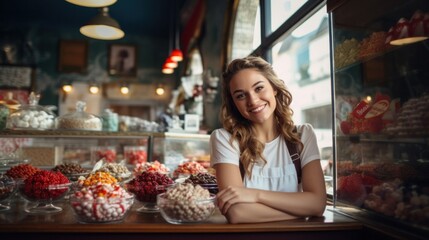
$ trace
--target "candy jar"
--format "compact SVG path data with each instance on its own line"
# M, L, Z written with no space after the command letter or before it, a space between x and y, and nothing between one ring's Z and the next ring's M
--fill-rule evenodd
M85 112L86 108L86 103L82 101L78 101L76 104L76 112L68 113L62 116L56 117L56 123L57 129L68 130L81 130L102 131L102 119L99 117Z
M6 125L7 119L9 115L9 109L6 105L2 104L0 104L0 130L2 130L6 128Z
M110 131L114 132L118 131L118 114L113 112L111 109L105 109L102 114L103 123L102 126L103 131Z
M54 122L55 114L51 110L45 107L38 105L38 103L40 96L32 92L29 97L29 104L21 106L18 110L10 114L7 120L6 128L16 130L22 129L23 130L42 130L53 129L55 126Z

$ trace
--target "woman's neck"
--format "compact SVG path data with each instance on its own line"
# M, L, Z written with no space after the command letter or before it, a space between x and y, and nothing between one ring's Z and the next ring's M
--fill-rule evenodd
M270 142L275 139L278 135L279 134L276 126L275 125L275 124L270 123L272 124L254 125L253 128L253 133L260 142L265 143Z

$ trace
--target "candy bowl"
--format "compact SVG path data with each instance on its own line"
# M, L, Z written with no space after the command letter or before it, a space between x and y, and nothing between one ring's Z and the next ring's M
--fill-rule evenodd
M62 208L58 206L54 205L54 202L60 200L66 196L69 191L71 183L57 184L53 184L45 186L39 186L36 184L28 184L28 181L22 181L18 186L19 192L23 198L30 202L35 204L30 204L25 207L25 212L37 214L42 213L54 213L61 212Z
M160 210L162 217L168 222L173 224L192 223L197 223L206 221L213 213L216 207L216 203L215 202L216 198L216 194L211 194L206 198L197 198L189 200L171 198L169 194L167 192L157 195L157 204Z
M134 194L137 200L142 203L142 207L137 209L138 212L158 212L159 210L156 203L156 197L157 195L166 191L166 189L174 184L173 180L165 174L161 174L157 172L144 172L142 173L126 183L125 186L128 191Z
M197 184L204 188L208 190L209 192L213 194L217 194L219 190L218 187L217 183L207 183L203 184Z
M70 203L73 210L78 221L82 223L114 223L123 221L131 209L134 202L134 195L128 192L118 184L98 184L87 187L85 187L74 193L70 198Z
M26 205L25 212L30 213L56 213L62 211L62 208L53 204L55 202L62 199L66 196L70 189L71 184L69 180L62 173L53 171L44 170L40 170L24 180L18 183L18 189L21 196L28 201L35 204L30 204Z
M11 197L14 193L16 188L16 183L14 179L5 175L1 174L0 175L0 211L5 211L10 209L10 206L3 201L5 201Z
M196 173L198 174L193 174L184 180L185 183L190 183L199 185L208 190L209 190L210 193L217 194L218 192L218 188L216 176L213 175L209 173Z

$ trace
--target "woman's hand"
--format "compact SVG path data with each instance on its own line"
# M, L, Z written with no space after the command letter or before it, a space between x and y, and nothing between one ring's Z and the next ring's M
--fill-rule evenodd
M218 206L222 214L226 214L231 206L237 203L254 203L258 202L258 192L253 189L249 189L244 187L238 187L230 186L222 190L217 194L217 198Z

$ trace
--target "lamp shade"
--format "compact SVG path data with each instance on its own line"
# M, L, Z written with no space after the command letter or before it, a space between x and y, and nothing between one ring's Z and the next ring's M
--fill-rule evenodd
M91 38L103 40L115 40L124 37L124 32L122 31L118 22L109 16L107 7L100 8L100 13L92 19L85 25L80 28L80 32L84 35Z
M171 59L176 62L179 62L183 60L183 54L181 50L179 49L175 49L171 52L170 57Z
M170 68L174 68L178 67L178 63L174 61L169 57L168 57L165 62L165 65Z
M167 74L172 74L174 71L174 69L169 67L165 64L164 64L162 69L162 73Z
M118 1L116 0L65 0L68 2L79 6L88 7L102 7L109 6Z

